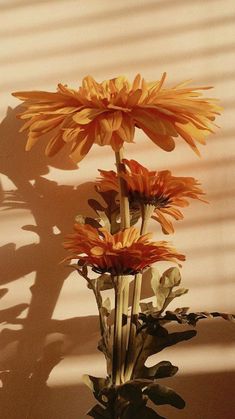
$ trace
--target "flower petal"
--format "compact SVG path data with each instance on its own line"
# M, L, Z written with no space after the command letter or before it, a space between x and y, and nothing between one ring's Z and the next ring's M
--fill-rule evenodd
M56 154L65 144L65 143L62 138L62 134L61 131L60 131L55 134L55 135L49 142L45 150L45 154L50 157Z
M101 118L100 119L100 124L104 131L112 131L110 132L116 131L119 129L122 122L122 112L118 111L114 112L111 112L107 113Z
M94 142L93 138L91 135L87 134L82 140L77 140L73 146L72 151L70 154L70 156L75 163L79 163L87 154L92 146Z
M44 134L52 130L58 126L64 120L64 116L57 116L59 117L50 118L46 118L34 121L30 128L32 132L36 132L40 133L40 135Z
M200 157L200 153L192 137L186 130L187 130L187 126L185 127L182 125L176 124L178 133L179 133L182 138L186 141L196 154Z
M172 151L175 147L175 143L173 139L171 137L167 136L162 136L146 128L142 128L143 130L150 139L157 145L164 150L170 152L168 151Z
M120 127L119 128L117 133L122 140L128 142L133 142L134 137L135 127L133 119L129 115L123 114L122 123Z
M153 216L151 217L155 220L159 222L162 228L163 233L166 234L173 234L174 232L174 228L172 222L165 217L161 212L160 210L156 209Z
M78 112L73 116L73 120L77 123L82 125L86 125L93 121L97 116L105 112L105 110L98 109L94 108L84 108Z
M61 101L62 96L58 93L41 91L22 91L18 92L13 92L12 95L22 100L26 100L31 99L31 100L47 102L48 101L50 102Z

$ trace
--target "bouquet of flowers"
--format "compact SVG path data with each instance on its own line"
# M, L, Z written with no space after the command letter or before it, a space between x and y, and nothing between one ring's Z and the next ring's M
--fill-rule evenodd
M182 208L188 205L190 200L195 199L206 202L199 182L195 178L174 176L170 170L151 170L134 160L128 160L124 154L124 143L133 143L136 128L141 129L148 138L164 151L172 152L180 136L199 156L196 143L205 144L206 135L214 132L214 121L221 109L216 100L203 97L201 91L210 87L189 87L189 83L185 82L169 88L164 86L166 74L162 75L161 81L147 82L138 74L131 84L125 77L119 77L99 83L89 76L84 78L81 87L75 90L59 83L57 92L53 93L41 91L19 92L13 94L23 101L24 111L18 116L25 121L21 131L28 130L27 151L46 133L51 133L45 152L50 157L66 145L73 160L78 163L86 156L93 144L110 146L115 156L116 164L115 170L107 171L101 170L96 182L96 189L102 201L88 200L98 216L94 218L78 216L74 226L74 232L66 237L64 245L69 254L66 260L72 261L71 265L86 282L93 294L98 308L101 339L98 344L98 349L103 352L107 363L107 370L103 377L84 376L84 381L91 389L98 402L87 414L96 419L130 419L138 417L145 419L164 418L147 405L150 399L156 406L168 404L179 409L184 408L185 402L174 390L162 384L162 379L176 374L179 368L164 360L151 367L146 367L146 362L151 355L158 353L167 347L192 338L196 335L195 329L171 332L166 327L171 323L195 326L200 319L219 316L232 321L234 316L224 313L190 312L188 307L178 308L172 311L168 307L173 299L185 294L188 290L180 287L181 277L179 268L186 257L166 241L154 241L149 230L149 220L154 219L166 236L174 232L173 221L183 220ZM152 300L142 301L142 283L147 280L151 282ZM160 261L174 262L174 266L159 274L155 264ZM115 303L112 308L110 299L102 297L105 290L112 290Z

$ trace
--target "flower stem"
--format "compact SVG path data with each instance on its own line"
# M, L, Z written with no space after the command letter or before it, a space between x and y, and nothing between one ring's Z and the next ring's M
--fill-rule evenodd
M117 276L115 280L115 315L114 334L113 357L113 381L115 385L120 385L121 383L122 358L122 320L123 286L123 276Z
M142 277L142 273L135 274L132 304L130 324L130 328L128 345L127 352L126 364L125 377L125 381L130 380L133 372L134 361L135 355L135 346L134 348L135 342L136 330L138 322L139 304L141 297ZM154 210L154 205L142 205L141 212L142 217L141 228L140 233L141 235L146 234L148 222Z
M128 313L129 293L129 278L124 276L123 279L124 280L122 298L123 299L122 304L122 360L121 377L123 382L124 382L125 368L125 361L127 348L128 338L129 338L128 333Z
M120 204L121 224L121 229L125 229L130 227L130 220L129 203L128 196L127 196L125 180L121 177L120 176L120 172L126 168L122 162L123 156L123 151L122 147L119 151L115 152L117 171L119 179L119 194Z
M117 350L119 352L113 357L117 359L116 384L120 384L120 383L124 377L125 361L126 351L128 336L128 327L127 323L128 313L129 291L129 282L126 277L121 277L121 284L122 285L118 284L117 291L117 295L116 302L117 306L115 307L116 317L116 326L114 329L115 337L114 339L116 343L113 351ZM124 179L120 175L121 171L125 171L125 166L122 162L123 156L123 148L115 153L117 172L119 180L119 195L120 205L121 225L121 229L125 229L130 227L130 219L129 202L126 189L126 185Z
M114 289L115 297L114 316L113 335L113 341L112 360L112 382L114 386L116 382L117 358L118 354L116 344L117 346L117 337L116 339L117 331L117 278L115 277L113 277Z

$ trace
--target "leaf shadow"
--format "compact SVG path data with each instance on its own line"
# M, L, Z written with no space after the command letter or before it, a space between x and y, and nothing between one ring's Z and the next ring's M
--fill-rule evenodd
M16 118L19 109L8 109L7 114L0 126L0 171L13 185L14 190L4 191L0 187L0 201L2 205L2 213L7 213L19 210L28 210L32 218L32 223L20 226L23 230L35 233L35 242L31 242L31 235L28 243L17 248L14 242L5 243L0 249L1 271L0 284L9 284L14 281L20 281L22 277L29 274L33 275L33 285L30 289L31 296L29 305L24 301L11 307L0 309L0 320L5 324L0 336L0 361L2 386L1 391L1 398L4 402L1 408L4 416L4 408L8 413L7 419L32 419L30 412L40 394L46 391L47 371L54 361L60 360L58 353L45 358L41 364L40 375L38 371L38 363L47 347L48 339L57 342L59 335L63 342L60 353L69 353L73 347L84 341L92 340L98 325L96 316L62 320L52 320L52 315L60 295L63 284L71 272L67 267L60 263L66 255L62 245L65 235L71 231L74 219L78 212L90 216L94 215L87 203L88 198L92 197L94 193L94 186L91 181L76 187L68 185L61 185L44 177L49 173L50 166L64 170L74 170L76 167L64 153L59 153L55 158L49 159L44 155L44 150L46 139L42 140L29 154L24 151L26 139L23 135L18 133L20 124ZM1 293L3 298L7 289L2 287ZM22 312L27 309L26 317L22 319ZM56 418L56 411L49 419ZM18 329L12 329L12 325L18 326Z

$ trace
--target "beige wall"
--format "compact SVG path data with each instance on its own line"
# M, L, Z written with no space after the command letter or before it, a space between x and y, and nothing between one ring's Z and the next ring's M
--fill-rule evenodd
M0 369L10 369L15 361L18 367L28 370L38 355L44 338L48 341L62 339L65 343L65 357L53 371L49 379L51 398L41 395L28 419L81 419L93 402L88 390L81 384L81 374L87 373L104 375L105 366L101 355L97 353L98 325L94 300L83 281L58 262L65 256L61 244L65 234L71 231L74 215L89 211L85 199L94 195L91 183L97 175L97 168L110 169L113 165L113 156L109 148L93 148L78 170L61 154L57 158L50 160L44 157L41 144L30 153L24 153L25 136L17 133L20 125L16 118L18 101L9 95L11 91L37 89L54 90L58 82L67 83L74 87L78 86L83 76L90 74L99 80L123 74L131 78L139 71L148 80L158 79L165 70L168 74L169 86L179 81L192 78L197 85L209 84L216 86L209 94L221 99L224 111L218 122L220 126L216 135L209 138L207 146L201 148L202 160L194 155L184 142L179 140L176 150L168 155L138 133L135 144L126 149L127 156L134 158L154 169L170 168L176 175L197 177L208 195L209 205L194 203L185 210L185 221L178 223L172 240L178 249L187 254L187 260L182 270L185 287L190 287L190 293L181 298L181 304L196 310L210 310L235 311L234 254L235 246L234 223L234 163L233 126L235 74L234 69L234 33L235 9L233 0L122 0L116 1L44 0L0 0L0 39L1 93L0 114L2 121L0 128L0 168L2 175L0 194L3 205L1 213L1 288L7 288L8 292L1 300L2 318L6 320L2 325L0 337ZM169 381L188 402L188 407L182 413L166 408L160 411L172 419L233 419L235 406L229 397L235 384L234 325L216 320L201 324L197 340L166 351L160 359L168 359L180 367L179 376ZM8 412L7 418L23 419L18 413ZM153 228L160 239L158 229L153 223Z

